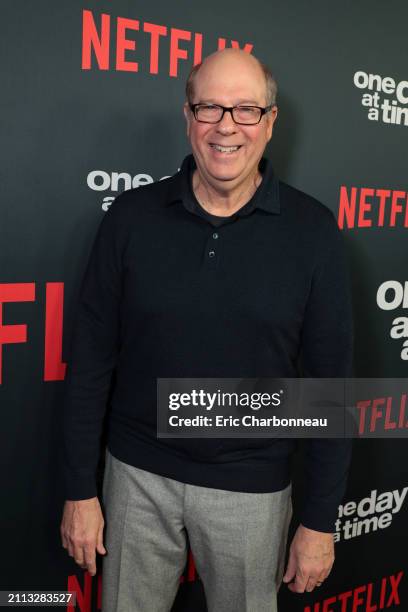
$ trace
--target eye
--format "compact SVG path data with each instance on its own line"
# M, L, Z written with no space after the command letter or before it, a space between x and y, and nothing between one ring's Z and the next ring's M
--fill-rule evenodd
M255 107L251 106L238 106L237 109L240 114L245 115L251 116L253 115L257 115L259 111L259 109Z
M216 105L208 104L201 104L196 106L195 115L198 120L211 123L212 122L216 123L220 118L222 114L222 108Z
M219 106L215 105L207 104L209 105L203 104L201 105L199 105L198 108L200 111L209 112L213 111L217 111L219 110Z

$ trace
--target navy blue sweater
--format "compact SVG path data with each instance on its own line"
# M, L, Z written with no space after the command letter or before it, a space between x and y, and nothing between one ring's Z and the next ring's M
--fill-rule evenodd
M158 439L156 432L156 378L297 377L300 370L305 377L341 377L351 375L352 345L351 303L342 237L331 211L312 197L278 180L269 161L262 159L260 169L264 178L251 200L232 216L219 218L208 215L195 198L190 184L195 161L188 155L176 176L123 193L116 198L101 222L83 280L69 358L64 411L64 471L67 499L84 499L96 496L96 474L104 416L107 412L108 447L115 457L133 466L190 484L236 491L273 492L288 486L291 476L291 459L297 442L292 439ZM300 518L305 527L331 533L345 488L351 453L351 441L342 439L310 439L305 442L305 499Z

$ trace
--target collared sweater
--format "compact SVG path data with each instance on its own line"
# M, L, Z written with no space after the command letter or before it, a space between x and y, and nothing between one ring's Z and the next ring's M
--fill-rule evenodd
M101 221L83 279L69 353L64 408L64 471L66 499L86 499L97 495L96 474L103 426L107 426L107 444L111 454L127 464L189 484L227 490L262 493L281 490L291 482L291 463L297 445L294 439L272 438L252 439L157 438L157 378L350 377L352 354L352 320L349 281L342 237L332 212L319 201L277 179L270 162L263 158L258 166L263 178L251 200L229 218L209 215L196 199L192 190L193 156L189 154L174 177L124 192L116 198ZM333 532L338 506L344 494L351 455L351 439L309 439L305 441L304 466L305 495L299 518L304 526L323 532Z

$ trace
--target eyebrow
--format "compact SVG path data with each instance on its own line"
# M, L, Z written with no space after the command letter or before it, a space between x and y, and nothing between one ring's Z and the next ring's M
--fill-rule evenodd
M244 105L259 106L259 103L254 100L242 99L237 101L234 105L235 106L240 105ZM209 99L204 98L204 99L199 102L199 103L210 104L216 104L222 106L219 102L217 102L212 98L207 98Z

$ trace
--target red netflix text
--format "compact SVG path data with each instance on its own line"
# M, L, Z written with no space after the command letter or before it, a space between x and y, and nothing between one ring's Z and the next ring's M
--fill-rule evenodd
M65 380L66 364L62 362L63 309L64 293L64 283L56 282L46 283L45 296L44 356L44 381L50 381ZM14 324L7 324L4 320L4 314L5 304L21 302L34 302L36 298L35 293L35 282L21 283L0 284L0 384L2 384L3 358L7 352L4 345L25 343L29 342L29 332L27 324L22 323ZM8 305L8 312L12 312L12 307Z
M408 195L406 191L383 189L352 187L341 186L340 191L338 217L338 224L340 229L346 228L397 227L401 227L408 228Z
M121 17L112 17L108 14L104 13L95 18L91 10L83 10L82 37L82 70L89 70L94 67L100 70L111 70L133 72L139 72L140 69L151 74L166 73L171 77L178 77L179 61L188 61L194 65L202 62L203 50L203 34L164 25L145 22L136 19ZM215 47L212 51L224 49L228 46L235 48L241 48L246 52L251 53L254 44L248 43L240 45L238 41L219 37ZM142 58L147 54L148 60L145 66L141 64L138 50L140 45L142 52Z
M376 432L408 428L408 414L406 414L407 404L407 394L403 393L400 397L394 397L390 396L358 401L356 405L359 414L358 423L359 423L358 430L359 434Z
M357 587L353 589L328 598L311 606L306 606L303 612L355 612L362 609L366 612L376 612L395 605L400 605L400 599L398 589L400 583L403 575L402 569L398 574L384 577L379 582L371 582Z

